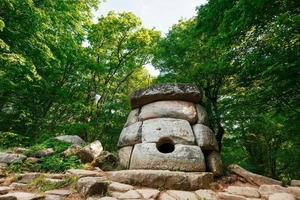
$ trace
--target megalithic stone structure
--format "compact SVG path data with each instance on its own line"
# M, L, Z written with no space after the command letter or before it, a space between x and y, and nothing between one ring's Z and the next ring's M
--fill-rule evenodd
M130 95L130 98L132 110L129 115L126 123L120 135L118 143L120 163L127 169L141 169L164 170L194 172L211 172L216 176L222 175L222 164L215 136L213 132L208 126L208 117L205 108L201 105L202 93L195 86L188 84L163 84L153 86L139 90Z

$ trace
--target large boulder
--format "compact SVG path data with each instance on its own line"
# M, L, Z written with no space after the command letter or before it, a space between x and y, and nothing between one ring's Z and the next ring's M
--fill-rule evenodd
M204 125L200 124L195 124L193 127L194 134L196 139L196 143L200 146L202 150L214 150L218 151L218 145L214 134L212 130L208 127Z
M141 112L138 118L142 121L149 119L158 118L171 118L182 119L186 120L190 123L193 124L196 122L197 118L197 112L194 103L190 102L182 101L177 101L174 100L170 101L159 101L155 102L145 105L141 108Z
M133 109L136 108L142 107L142 106L156 101L167 100L180 100L198 103L200 102L202 98L202 94L195 86L188 84L183 84L169 83L171 84L166 84L150 86L150 87L139 90L135 92L130 95L131 106Z
M103 151L103 147L100 141L96 140L83 148L76 153L76 154L80 159L83 163L92 162L96 157L100 156Z
M125 127L126 127L139 121L139 113L140 109L136 109L132 110L129 114L126 122L124 126Z
M83 139L76 135L63 135L55 137L55 139L66 142L73 143L71 144L84 145L85 143L85 141Z
M210 184L213 180L213 176L212 173L204 172L180 172L164 170L120 170L122 171L117 171L105 172L110 180L133 185L137 186L141 186L155 188L173 189L180 190L196 190L206 188L208 188Z
M142 127L142 142L153 143L157 143L162 138L167 138L172 141L173 144L185 144L194 145L195 143L195 138L190 125L186 120L169 118L159 118L155 119L152 119L144 121Z
M118 155L119 161L122 166L127 169L129 168L130 159L133 148L133 146L128 146L124 147L123 146L120 150L119 148Z
M209 124L208 114L207 114L206 110L202 105L198 104L196 104L197 116L197 124L202 124L208 126Z
M121 133L119 139L118 143L118 147L130 146L141 142L141 133L140 129L142 125L142 122L137 122L129 126L124 128Z
M195 171L199 172L201 171L205 171L205 163L204 156L199 146L186 145L178 144L174 145L174 151L167 153L160 152L155 143L142 143L140 144L136 144L134 148L132 153L130 165L130 169L165 169L170 170L191 171ZM168 149L161 149L164 150L170 150Z
M26 159L27 158L26 156L21 154L5 153L0 153L0 163L4 163L9 164L22 161Z

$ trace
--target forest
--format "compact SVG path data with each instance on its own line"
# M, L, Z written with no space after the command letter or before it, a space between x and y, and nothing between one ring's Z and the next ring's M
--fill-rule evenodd
M135 90L155 84L164 83L192 83L205 93L204 103L209 113L210 125L216 134L225 167L230 164L236 163L254 172L281 180L300 179L300 50L300 0L211 0L197 8L197 15L187 20L182 19L171 27L169 32L165 35L156 30L143 27L142 22L135 14L128 12L119 13L111 12L93 21L93 10L102 8L100 0L67 1L46 0L1 0L0 11L0 149L31 146L58 135L78 135L86 141L100 140L106 150L116 151L118 138L130 110L128 95ZM144 66L149 64L160 70L160 75L156 77L151 76Z

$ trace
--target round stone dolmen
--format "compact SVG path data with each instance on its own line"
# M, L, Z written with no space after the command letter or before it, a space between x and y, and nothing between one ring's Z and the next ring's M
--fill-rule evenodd
M195 86L188 84L163 84L161 85L156 85L134 92L130 97L132 110L129 115L126 123L120 135L118 143L120 163L127 169L141 169L164 170L195 172L211 172L216 176L222 175L222 164L220 155L218 151L218 145L214 133L209 127L208 117L205 109L201 104L202 94Z

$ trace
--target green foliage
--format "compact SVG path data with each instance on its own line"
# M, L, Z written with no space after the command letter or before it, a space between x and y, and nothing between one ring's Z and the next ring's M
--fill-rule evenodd
M51 138L41 143L36 144L30 147L30 149L27 153L28 156L30 156L36 152L37 151L49 148L52 148L55 152L55 154L59 154L68 148L71 144L71 143L66 142L54 139L55 138Z
M29 138L27 137L22 136L12 132L2 132L4 133L0 133L0 148L4 148L3 149L14 147L27 146L29 142Z
M36 188L43 192L50 190L58 189L70 186L72 187L73 186L77 183L78 178L76 177L68 177L64 178L61 182L54 182L48 181L46 180L44 175L41 175L32 181L29 185L29 187L34 188Z

